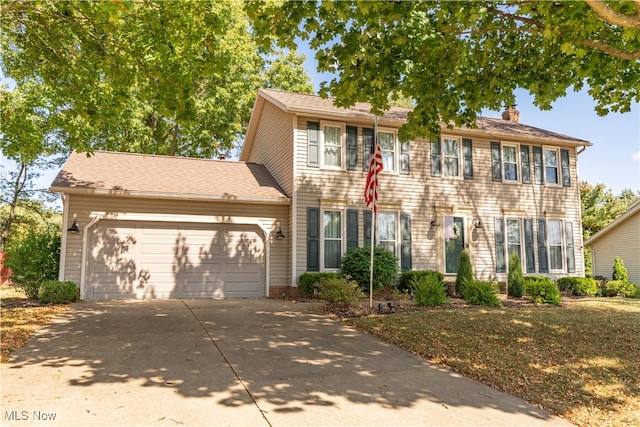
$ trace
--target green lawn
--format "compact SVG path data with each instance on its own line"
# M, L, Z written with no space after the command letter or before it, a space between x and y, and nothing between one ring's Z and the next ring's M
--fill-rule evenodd
M528 401L581 426L640 426L640 299L586 298L565 303L564 307L486 308L459 308L431 310L346 319L348 323L439 364Z

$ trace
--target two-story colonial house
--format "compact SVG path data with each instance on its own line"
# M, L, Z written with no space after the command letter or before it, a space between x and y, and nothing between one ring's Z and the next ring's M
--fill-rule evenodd
M395 107L377 119L377 136L382 153L383 170L379 177L377 226L363 196L376 118L365 103L347 109L336 107L331 99L267 89L258 92L239 162L97 152L92 158L73 153L52 185L52 190L64 193L64 225L60 278L76 281L84 298L278 296L296 285L298 276L307 271L338 271L342 255L350 248L370 243L372 229L376 243L396 253L402 270L439 270L452 281L457 273L460 250L468 250L476 276L505 282L509 256L518 253L525 273L553 277L584 274L577 164L577 156L590 142L521 124L516 109L507 109L501 118L478 118L477 128L443 127L438 139L401 141L397 132L411 110Z

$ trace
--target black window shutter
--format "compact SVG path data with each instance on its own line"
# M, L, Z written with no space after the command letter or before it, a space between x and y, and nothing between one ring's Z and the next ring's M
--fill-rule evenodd
M565 225L566 254L567 267L568 273L575 273L576 270L575 265L575 257L574 246L573 229L572 222L566 220Z
M569 156L569 151L565 149L561 149L560 151L562 175L562 183L563 187L570 187L571 185L570 175Z
M542 147L536 146L533 147L534 162L534 166L535 184L544 184L543 164Z
M357 168L358 154L357 127L351 126L346 126L347 140L347 170L354 170Z
M463 175L464 179L473 179L473 167L472 144L472 140L470 139L462 138L463 156Z
M364 226L364 242L363 246L370 246L371 244L372 222L372 212L369 210L364 210L363 212Z
M442 173L441 158L441 140L439 136L437 141L431 141L431 177L440 177Z
M412 269L411 237L411 218L410 214L406 213L401 213L400 217L401 225L401 267L402 271L407 271Z
M526 267L526 273L535 273L535 255L534 240L533 219L524 219L525 243Z
M308 150L308 158L307 167L319 167L319 123L315 122L307 122L307 128Z
M363 150L363 170L368 172L370 159L371 149L373 142L373 138L374 130L370 128L362 128Z
M520 145L521 163L521 170L522 182L527 184L531 183L531 177L530 154L529 145Z
M307 271L319 271L319 235L320 233L319 208L308 208L307 211Z
M501 218L495 218L495 230L496 252L496 273L502 273L506 272L505 251L504 220Z
M549 270L548 265L547 243L546 234L546 220L542 219L538 219L538 241L539 263L539 272L544 273L548 273Z
M492 169L492 180L498 182L502 181L502 166L501 151L501 147L499 142L491 142Z
M348 209L347 212L347 250L358 247L358 210Z
M400 168L399 173L401 174L408 175L410 172L410 141L404 141L400 143Z

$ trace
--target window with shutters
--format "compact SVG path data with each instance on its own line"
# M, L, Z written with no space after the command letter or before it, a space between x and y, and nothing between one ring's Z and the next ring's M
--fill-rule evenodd
M323 210L322 222L323 238L322 242L323 246L322 252L323 256L323 263L322 261L323 270L335 270L340 268L340 264L342 252L342 237L343 233L342 226L342 211L336 210Z
M502 145L502 151L503 173L504 174L503 178L505 182L519 182L518 169L518 150L517 146L511 145Z
M564 271L563 254L563 244L562 221L560 220L549 219L547 222L547 236L549 260L549 269L552 271Z
M387 249L397 256L397 243L398 245L397 236L397 229L398 225L396 213L384 212L380 212L378 216L380 229L379 238L379 246Z
M460 176L460 143L459 139L447 138L443 138L442 150L443 149L442 155L443 161L443 173L445 177L456 177Z
M521 253L522 246L521 225L519 219L507 219L506 221L507 231L506 235L507 239L507 260L510 260L511 256L515 253L521 261L522 265L522 257Z
M379 144L381 149L382 158L383 162L383 171L390 172L395 172L396 168L396 151L395 136L393 132L388 132L378 131Z
M557 150L558 149L544 148L544 178L546 184L556 185L560 185L559 155Z
M474 175L473 166L473 140L466 138L458 138L447 136L443 136L434 141L431 141L431 177L448 177L469 179L473 179Z
M344 152L343 148L344 134L344 125L337 123L323 122L321 127L322 131L321 140L322 166L326 168L338 169L342 169L343 165L343 158Z

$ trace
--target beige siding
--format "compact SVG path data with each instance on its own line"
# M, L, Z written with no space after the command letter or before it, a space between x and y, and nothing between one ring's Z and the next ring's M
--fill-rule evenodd
M270 172L289 196L293 193L293 150L292 146L293 136L293 116L276 107L269 102L265 102L261 113L260 120L258 124L252 149L247 162L253 162L265 165Z
M288 229L288 205L263 205L236 203L222 203L191 201L180 201L69 195L68 214L70 224L76 218L81 231L79 234L67 233L65 262L64 267L64 279L80 284L82 257L82 245L85 227L97 218L124 219L133 216L140 220L183 222L244 223L258 225L268 233L267 240L269 259L269 281L272 286L288 284L291 275L288 258L289 240L277 240L274 235L280 226L284 230ZM183 220L188 217L188 221Z
M634 214L601 237L590 246L593 252L593 274L611 278L612 274L615 257L618 256L623 260L629 276L629 280L640 285L640 210Z
M466 232L470 238L469 247L476 274L483 278L496 277L500 280L506 280L506 274L495 274L495 248L494 221L496 217L530 218L536 220L549 215L573 222L576 270L575 275L584 275L580 237L581 232L579 195L577 185L575 149L570 149L571 187L545 186L534 184L511 184L492 181L490 139L473 139L473 155L474 177L471 181L458 178L433 178L430 173L430 143L425 140L412 141L410 151L411 175L401 175L383 172L380 178L379 200L381 212L388 209L411 214L412 225L412 257L413 269L434 269L443 270L443 245L442 228L432 228L430 222L435 216L441 223L443 214L452 214L465 217L468 225L479 218L485 227L476 231L469 225ZM367 173L362 167L362 127L372 127L372 123L345 123L358 126L359 145L357 170L347 171L325 170L307 167L307 144L306 135L307 121L321 121L312 117L299 117L296 150L298 168L297 185L298 192L296 220L298 224L296 267L297 276L306 270L307 254L306 237L307 207L320 207L323 198L327 206L332 204L361 211L366 210L363 198L363 191ZM363 215L359 214L359 245L363 244ZM538 256L536 239L535 244L536 262Z

